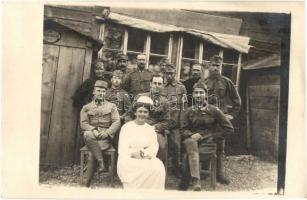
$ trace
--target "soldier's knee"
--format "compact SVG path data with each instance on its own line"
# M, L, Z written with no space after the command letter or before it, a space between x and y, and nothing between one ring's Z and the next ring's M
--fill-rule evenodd
M92 131L85 131L83 134L83 136L85 140L86 141L95 139L95 137Z
M184 145L187 149L192 148L197 148L198 144L196 140L195 142L195 140L191 138L188 138L184 140L183 143Z

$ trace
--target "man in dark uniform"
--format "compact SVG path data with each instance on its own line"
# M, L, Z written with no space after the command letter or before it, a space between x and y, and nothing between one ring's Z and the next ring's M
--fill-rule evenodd
M136 97L134 103L141 96L146 96L150 97L153 101L154 105L152 106L150 115L148 120L148 124L154 126L156 132L159 145L159 150L157 156L164 163L167 157L167 147L166 132L169 128L169 104L167 98L164 96L162 96L163 84L163 77L159 75L155 75L154 77L153 75L150 85L150 92L144 93L142 93L137 96Z
M124 90L126 90L129 94L133 96L132 98L141 93L149 92L150 90L150 83L152 78L152 74L149 70L145 69L146 63L146 55L144 54L139 54L137 57L137 69L134 71L128 74L126 79L123 81L122 85Z
M229 181L225 177L223 172L224 168L223 162L224 148L223 137L224 135L233 133L233 127L230 121L220 109L214 106L207 103L206 98L207 93L204 85L194 85L193 95L194 101L193 106L189 107L185 113L181 123L183 142L183 144L188 155L188 160L186 161L187 167L184 168L184 170L180 186L180 190L187 190L189 185L190 180L192 177L192 186L194 191L198 191L201 190L200 180L200 176L199 155L198 148L202 146L202 144L215 142L217 145L217 181L218 181L224 184L229 184Z
M172 157L172 169L174 174L178 177L180 177L181 153L181 142L180 123L182 114L187 105L186 98L187 93L184 85L180 82L175 79L175 67L171 64L166 64L165 71L165 76L166 82L164 86L163 93L167 98L169 102L170 106L169 114L170 116L170 120L169 129L170 133L169 142L169 151Z
M122 80L123 76L123 72L119 70L115 70L112 75L112 79L111 80L112 84L110 88L106 91L106 100L110 102L115 104L119 113L122 125L126 122L131 120L130 116L128 114L131 108L131 101L128 93L124 90L121 87ZM118 131L114 138L114 145L117 150L117 148L119 136Z
M87 169L84 180L82 185L89 187L91 180L95 170L96 165L98 164L98 172L102 172L106 170L102 153L104 151L111 147L112 140L115 134L120 127L120 118L115 104L108 102L105 98L106 91L108 87L108 83L104 81L97 80L94 86L93 96L93 100L89 103L84 106L83 107L80 113L80 125L83 133L83 137L85 141L87 147L92 155L89 159Z
M191 68L191 78L183 82L183 83L186 88L187 92L187 96L188 106L192 106L193 97L192 99L192 97L193 87L196 82L200 80L202 71L202 64L198 63L194 63Z
M209 103L215 104L231 119L237 116L240 110L241 106L241 99L232 81L225 76L221 75L221 71L223 60L218 54L210 58L209 71L209 77L203 80L201 78L196 84L203 84L207 86L209 94Z
M78 109L79 112L81 110L82 106L92 101L93 95L93 90L96 80L103 80L107 82L109 87L111 84L109 80L105 78L105 68L104 64L102 60L95 60L97 61L93 62L94 72L94 77L92 77L84 81L75 93L73 101L73 105Z

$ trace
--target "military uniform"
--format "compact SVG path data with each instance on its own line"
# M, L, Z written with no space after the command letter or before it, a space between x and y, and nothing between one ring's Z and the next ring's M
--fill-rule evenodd
M120 127L120 118L115 104L108 102L109 101L99 102L93 100L92 102L84 106L83 107L80 113L80 123L86 145L92 154L92 156L89 160L87 170L85 174L85 183L88 187L94 172L94 170L98 162L103 159L102 155L101 150L106 150L110 148L113 137ZM103 139L100 134L106 133L107 137ZM93 134L95 129L100 133L97 135Z
M226 77L221 75L220 76L214 77L210 77L210 76L204 80L200 79L196 84L204 84L207 86L209 95L209 103L214 104L216 104L225 114L229 114L233 116L233 117L237 116L240 110L241 106L241 99L232 81ZM211 98L215 96L217 98Z
M159 145L159 150L157 156L160 160L164 162L166 160L167 156L167 145L166 132L169 128L169 106L168 101L166 97L161 95L156 96L151 94L150 92L146 93L142 93L138 95L135 99L136 100L141 96L146 96L150 97L153 101L154 106L152 106L148 120L148 124L149 124L155 127L155 130L157 134L157 137Z
M169 127L170 131L169 144L170 153L172 157L172 166L173 170L176 175L179 175L180 166L181 162L181 140L180 123L182 114L187 105L186 98L187 93L185 87L181 82L174 80L173 82L165 84L164 89L162 93L166 96L169 102L169 110L170 120Z
M144 71L136 70L128 74L123 81L122 85L124 90L125 90L130 94L134 96L135 96L141 93L149 92L150 90L150 84L152 77L152 72L146 69L142 70Z
M188 155L188 166L184 170L184 177L181 184L185 184L185 187L188 187L190 178L191 176L195 178L200 179L199 163L199 154L198 149L202 144L210 142L215 142L217 145L217 174L218 178L223 176L223 165L222 161L224 150L224 142L222 136L233 132L233 127L231 123L220 109L212 105L208 105L206 109L201 109L195 106L189 107L185 113L181 124L182 132L183 144ZM202 136L200 140L197 141L190 137L197 132Z

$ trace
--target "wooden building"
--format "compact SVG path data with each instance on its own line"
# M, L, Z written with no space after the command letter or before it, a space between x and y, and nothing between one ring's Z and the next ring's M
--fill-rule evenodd
M220 54L224 59L224 63L222 73L232 79L237 86L239 84L241 68L242 55L248 53L250 48L249 37L239 35L242 20L195 13L184 11L171 11L180 13L173 15L164 10L160 13L154 13L150 15L134 16L126 13L122 13L115 9L106 17L107 8L99 7L53 6L45 6L44 19L44 42L41 119L40 165L66 166L78 162L80 145L80 136L77 110L72 107L72 98L76 90L84 80L91 76L91 61L98 57L103 58L106 62L106 66L109 71L113 71L115 65L118 52L122 52L129 56L129 66L131 70L136 67L136 55L143 52L149 61L147 67L155 66L162 58L168 58L177 68L177 79L183 79L185 74L193 62L204 63L203 77L208 76L207 64L210 57L215 54ZM158 19L149 19L148 16L157 16Z
M105 8L101 7L83 7L61 6L45 6L44 13L43 62L42 87L41 110L41 125L40 148L40 165L50 165L63 166L73 164L76 152L79 149L78 143L79 139L78 116L77 110L73 108L72 101L74 93L83 81L90 77L92 58L102 46L102 42L99 38L99 27L96 22L96 16L104 17L102 14Z

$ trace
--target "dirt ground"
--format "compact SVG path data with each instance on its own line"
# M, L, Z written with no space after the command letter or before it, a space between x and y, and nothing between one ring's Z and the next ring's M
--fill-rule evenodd
M253 156L245 155L243 156L227 156L226 161L225 168L227 177L230 179L231 183L230 185L224 185L217 183L216 188L217 191L238 191L259 190L267 188L276 188L277 184L277 164L268 162L262 161ZM39 179L41 184L53 185L57 185L80 187L79 180L80 182L80 168L77 164L75 166L58 169L51 169L40 171L40 177ZM106 180L106 175L103 174L101 175L96 174L92 182L91 187L92 189L104 187L108 187ZM166 189L171 190L176 190L178 186L180 180L175 177L171 174L169 174L167 181ZM203 190L207 190L210 191L210 178L206 178L208 179L202 180L202 184ZM115 187L118 188L122 187L119 179L115 177Z

